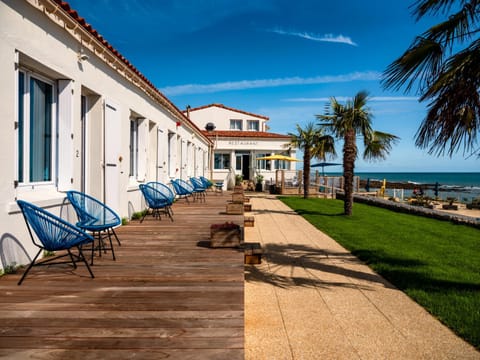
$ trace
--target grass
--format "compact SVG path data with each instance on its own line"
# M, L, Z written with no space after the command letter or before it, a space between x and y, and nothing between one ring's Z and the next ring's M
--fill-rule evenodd
M338 200L308 199L281 196L281 200L319 229L334 239L426 309L461 337L480 350L480 230L472 227L408 214L397 213L389 210L363 204L354 204L352 217L343 216L343 202Z

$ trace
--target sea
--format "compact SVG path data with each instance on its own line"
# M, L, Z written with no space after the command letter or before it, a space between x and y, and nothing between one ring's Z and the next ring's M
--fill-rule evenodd
M362 180L370 179L370 181L375 180L393 182L399 183L414 184L425 188L425 196L435 197L435 184L438 183L438 197L444 199L448 197L455 197L459 202L468 203L474 198L480 198L480 172L362 172L354 174ZM393 196L401 198L407 198L412 195L412 190L394 189L387 188L385 193L389 196ZM341 173L325 173L326 176L341 176Z

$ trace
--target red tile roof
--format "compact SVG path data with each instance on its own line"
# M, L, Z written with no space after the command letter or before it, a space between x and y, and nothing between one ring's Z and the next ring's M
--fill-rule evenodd
M214 138L218 135L220 137L226 137L249 138L255 138L276 139L288 139L292 138L288 135L286 135L268 132L254 131L246 131L226 130L221 131L202 131L204 135L210 138Z
M236 112L245 114L251 116L262 118L262 119L269 120L269 117L252 113L226 106L222 104L214 103L212 104L211 104L199 107L189 109L190 113L191 112L204 109L211 107L217 107ZM185 113L188 111L186 110L183 112Z
M162 93L137 69L122 55L109 43L89 24L85 20L85 19L79 16L77 11L71 8L68 2L60 0L52 0L57 4L74 20L77 22L86 30L106 47L119 59L134 73L143 81L156 93L164 100L171 109L175 113L181 117L182 121L186 121L194 128L200 132L202 132L193 122L189 120L181 110L175 105Z

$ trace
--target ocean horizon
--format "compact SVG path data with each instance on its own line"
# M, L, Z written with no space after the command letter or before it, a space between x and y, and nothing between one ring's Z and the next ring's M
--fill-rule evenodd
M463 202L468 202L475 198L480 197L480 172L356 172L355 175L360 177L360 180L381 181L386 180L387 182L402 183L408 183L426 187L428 196L434 197L433 190L428 187L438 183L439 195L441 198L454 197ZM387 189L387 194L394 196L398 196L398 189ZM325 176L342 176L342 172L325 172ZM406 198L411 195L411 191L405 190L403 193Z

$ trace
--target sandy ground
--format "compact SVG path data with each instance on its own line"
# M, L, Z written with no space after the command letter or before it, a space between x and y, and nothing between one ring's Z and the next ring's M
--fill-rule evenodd
M439 205L436 205L435 210L438 210L447 212L459 215L462 215L474 218L480 220L480 210L476 209L467 209L465 204L455 204L458 205L458 210L443 210L441 204L437 204Z

